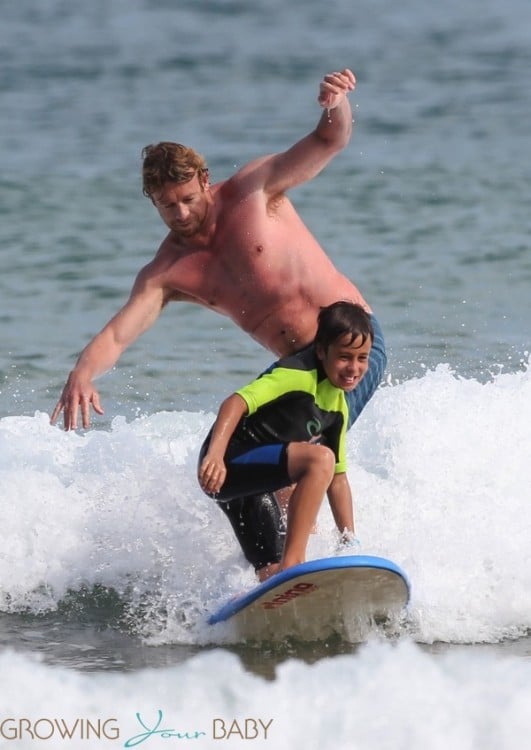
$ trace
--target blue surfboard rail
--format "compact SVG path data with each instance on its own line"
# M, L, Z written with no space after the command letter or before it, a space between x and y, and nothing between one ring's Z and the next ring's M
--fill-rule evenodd
M411 586L408 578L404 571L395 563L385 558L376 556L356 555L316 559L289 568L274 575L245 594L232 599L224 605L208 618L208 624L213 625L229 619L263 595L274 589L278 586L302 575L345 568L366 568L381 569L394 573L404 580L409 598Z

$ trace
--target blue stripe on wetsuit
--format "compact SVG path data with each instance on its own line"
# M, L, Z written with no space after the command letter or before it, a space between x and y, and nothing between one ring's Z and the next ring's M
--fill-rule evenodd
M241 455L230 460L230 463L235 464L261 464L278 465L280 464L281 452L283 448L283 444L269 444L250 449Z

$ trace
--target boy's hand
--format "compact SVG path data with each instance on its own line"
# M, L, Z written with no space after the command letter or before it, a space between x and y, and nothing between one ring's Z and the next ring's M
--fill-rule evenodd
M207 453L204 458L199 469L198 476L199 482L203 490L209 494L215 494L219 492L226 478L227 471L222 457L213 454Z

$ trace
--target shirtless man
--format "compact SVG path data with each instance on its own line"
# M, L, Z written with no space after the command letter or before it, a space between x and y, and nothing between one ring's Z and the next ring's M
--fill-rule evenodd
M65 430L77 429L80 409L83 428L90 425L90 406L99 414L104 414L94 379L114 366L125 349L153 324L169 301L195 302L231 318L237 325L277 356L285 356L309 345L316 332L316 320L319 309L341 299L361 304L369 313L370 309L353 283L339 272L301 220L286 194L288 190L315 177L350 141L353 117L347 95L355 88L355 77L349 69L325 75L319 86L318 102L324 111L315 129L286 151L254 159L227 180L210 185L208 170L202 157L191 149L170 142L144 148L144 193L150 198L169 231L152 261L139 271L127 303L86 346L73 369L50 419L53 425L63 411ZM375 338L363 391L354 389L355 401L349 403L351 425L376 388L385 368L385 351L381 332L374 318Z
M51 417L52 424L64 410L64 429L77 429L79 408L84 428L90 425L90 404L98 414L104 413L93 380L114 366L125 349L154 323L165 305L171 301L195 302L227 316L265 347L278 356L284 356L308 345L315 335L318 309L340 299L348 299L370 309L353 283L337 271L316 240L302 222L286 195L287 190L316 176L349 142L352 130L352 114L347 94L354 89L355 79L351 70L325 75L320 84L318 101L324 111L315 130L284 152L263 157L252 161L227 180L211 185L206 164L197 153L176 144L161 144L144 149L144 189L170 231L152 261L139 272L126 304L81 353ZM164 170L173 158L175 164L171 178Z

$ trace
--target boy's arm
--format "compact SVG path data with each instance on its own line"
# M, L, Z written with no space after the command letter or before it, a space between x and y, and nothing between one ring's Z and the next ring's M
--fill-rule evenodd
M354 515L351 488L346 473L337 473L334 477L328 489L327 494L333 516L340 535L346 531L350 534L354 535Z
M224 461L224 456L229 442L241 418L247 413L248 409L246 402L240 395L234 393L221 404L213 429L212 434L207 452L199 468L198 475L199 483L205 492L212 494L219 492L225 480L227 472Z

